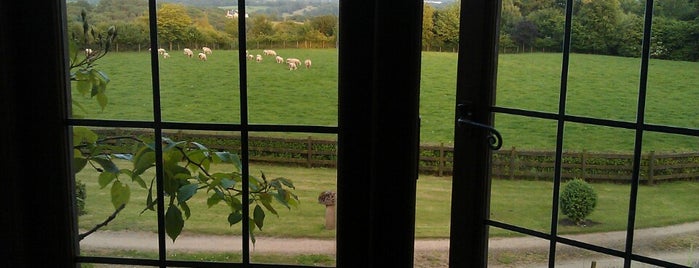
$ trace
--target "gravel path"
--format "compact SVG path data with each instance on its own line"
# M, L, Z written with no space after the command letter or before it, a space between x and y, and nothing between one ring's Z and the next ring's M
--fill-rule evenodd
M123 231L104 231L91 234L80 243L82 249L108 249L157 250L157 237L154 233ZM258 236L256 244L252 250L257 253L298 254L335 254L335 240L291 238L282 238L262 237ZM170 250L194 252L201 251L215 252L234 251L241 251L242 245L240 236L195 235L183 234L173 243L169 238L166 247ZM642 248L652 248L653 243L669 237L699 237L699 222L695 222L665 227L642 229L635 232L635 246ZM531 237L519 237L517 238L494 238L490 240L489 245L491 252L535 252L548 250L548 241ZM444 262L449 243L449 239L417 239L415 243L416 258L436 256L440 255L431 253L441 252L441 260L431 260L429 265L435 267L442 266L438 263ZM626 232L608 232L565 236L567 238L622 250L625 242ZM649 254L655 257L668 260L675 258L684 258L685 263L689 253L666 252L660 256ZM699 252L695 252L693 258L699 258ZM608 267L601 265L597 267Z

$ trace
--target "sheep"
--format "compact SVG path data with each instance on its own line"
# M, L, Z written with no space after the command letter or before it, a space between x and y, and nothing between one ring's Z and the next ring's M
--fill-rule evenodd
M169 53L166 52L162 54L164 60L165 59L166 59L170 57Z
M276 56L275 58L277 63L281 63L280 64L284 62L284 59L280 56Z
M250 60L252 60L256 57L254 55L250 54L248 54L248 59Z
M266 55L276 56L278 54L273 50L263 50L263 54Z
M203 53L208 54L212 54L212 50L208 47L202 47Z
M162 48L160 48L156 51L158 51L158 54L162 55L167 52L166 51L166 50Z
M299 59L293 58L287 58L286 62L289 63L294 63L297 67L301 65L301 61Z
M89 48L86 48L85 51L86 56L89 57L93 52L93 50Z
M312 63L310 59L306 59L304 62L305 65L308 70L309 68L310 70L311 66Z
M206 61L207 59L207 57L205 53L198 53L198 58L202 61Z
M288 63L289 70L297 70L297 66L295 62L288 62L287 65Z
M192 50L188 48L184 48L184 50L183 50L185 55L190 58L194 57L193 56L193 52Z
M263 60L262 55L258 55L260 54L256 55L256 60L257 62L261 62Z

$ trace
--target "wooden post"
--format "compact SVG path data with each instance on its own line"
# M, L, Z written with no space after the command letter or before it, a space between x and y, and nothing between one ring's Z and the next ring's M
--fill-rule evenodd
M591 268L596 268L596 261L592 261L591 266Z
M515 175L515 167L516 151L516 147L513 146L511 149L510 153L509 174L510 180L513 180Z
M585 180L586 170L586 150L583 150L581 154L582 154L581 157L581 179Z
M312 166L312 137L310 136L308 136L307 149L307 164L308 168L311 168Z
M335 228L335 205L328 205L326 206L325 217L325 229L330 230L336 229Z
M649 185L653 185L654 183L654 166L655 158L654 151L651 151L649 155L648 164L648 172L647 170L648 183Z
M444 162L445 164L444 153L444 142L440 143L439 153L438 168L438 176L443 176Z

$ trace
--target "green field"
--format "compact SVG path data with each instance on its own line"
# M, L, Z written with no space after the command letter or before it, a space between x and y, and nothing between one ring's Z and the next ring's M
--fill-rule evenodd
M337 51L333 49L278 49L279 56L313 60L312 69L287 70L285 64L277 64L271 56L266 56L261 63L247 62L249 122L253 124L280 124L337 126ZM160 60L160 94L162 118L167 121L182 121L240 123L239 74L237 51L215 51L206 62L188 58L178 49L172 49L170 59ZM572 54L571 58L566 109L567 114L635 122L639 87L640 59L591 55ZM532 53L528 54L504 54L499 57L497 100L499 106L557 113L561 70L561 54ZM648 99L646 107L646 123L698 128L699 122L699 63L656 60L651 60L648 79ZM111 80L108 86L109 105L104 112L92 112L89 117L96 118L138 120L152 120L153 101L150 59L148 52L110 53L98 63L98 68L106 72ZM452 143L457 53L424 52L422 58L422 75L420 112L422 120L421 139L423 143ZM506 148L553 150L556 139L556 121L523 118L518 116L496 115L496 127L503 133ZM627 152L633 150L635 131L570 123L565 126L564 149L575 150ZM652 133L645 133L643 150L668 151L695 151L699 146L699 139L693 137ZM79 96L75 98L91 111L100 111L96 103ZM260 50L250 50L250 54L262 54Z
M335 231L324 229L325 207L317 202L318 195L324 190L336 190L336 169L273 166L256 164L249 169L256 175L262 170L270 178L281 176L293 180L300 203L299 207L290 210L277 206L280 216L268 215L259 236L335 238ZM550 181L524 181L492 180L491 219L546 232L550 229L552 185ZM695 182L673 182L650 186L642 185L639 189L636 228L643 228L697 221L699 217L696 195L699 190L699 184ZM451 179L421 174L417 185L416 208L416 238L448 237L449 231L451 196ZM588 218L593 224L583 228L564 224L559 225L559 230L562 234L625 230L627 221L630 186L622 184L597 183L593 185L599 196L599 201L595 210ZM206 196L200 193L196 199L188 201L193 215L185 223L184 232L212 234L240 234L240 224L230 227L226 219L229 212L227 207L221 204L208 209L206 203ZM109 189L100 189L97 180L98 175L93 169L85 169L76 177L87 184L86 208L88 213L79 217L79 226L83 229L90 228L105 220L114 210L109 199ZM140 214L145 205L146 191L131 182L131 202L106 229L115 230L126 230L157 231L156 213L150 210ZM514 234L492 227L491 236L508 236ZM232 166L218 165L215 169L230 169ZM143 175L149 180L154 175L150 172ZM122 168L129 168L124 162Z

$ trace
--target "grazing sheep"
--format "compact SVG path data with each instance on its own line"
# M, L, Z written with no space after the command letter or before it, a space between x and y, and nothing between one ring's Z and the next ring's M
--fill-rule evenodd
M258 55L260 54L256 55L256 60L257 62L261 62L263 60L262 55Z
M253 60L255 57L255 56L251 54L247 54L249 55L247 56L249 60Z
M266 55L276 56L277 55L276 51L272 50L263 50L263 54Z
M198 53L198 58L203 61L206 61L207 59L207 57L205 53Z
M193 56L193 52L192 50L188 48L184 48L184 50L183 50L185 55L190 58L194 57Z
M311 66L312 63L310 59L306 59L304 62L305 65L308 70L309 68L310 70Z
M287 58L286 62L289 63L294 63L297 67L300 66L301 66L301 61L299 59L295 58Z
M89 57L91 53L92 55L93 51L93 50L89 48L86 48L85 51L86 56Z
M284 62L284 59L280 56L276 56L275 58L277 63L281 63L280 64Z
M158 51L158 54L163 55L163 54L167 52L165 51L167 50L160 48L156 51Z
M297 70L298 67L297 67L296 63L292 62L288 62L287 65L288 63L289 70Z
M170 57L169 53L166 52L162 54L164 60L165 59L166 59Z
M212 50L208 47L202 47L203 53L208 54L212 54Z

